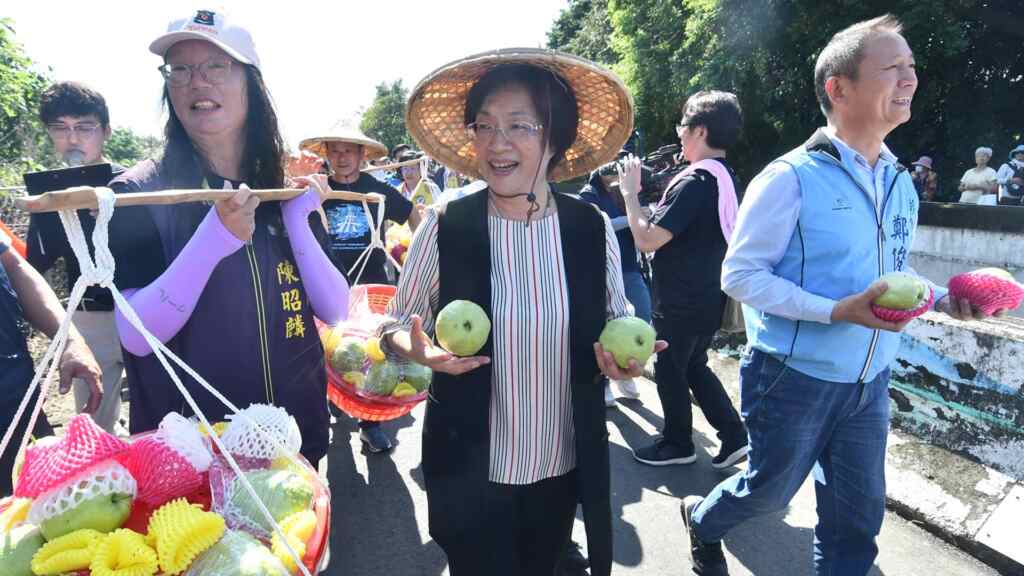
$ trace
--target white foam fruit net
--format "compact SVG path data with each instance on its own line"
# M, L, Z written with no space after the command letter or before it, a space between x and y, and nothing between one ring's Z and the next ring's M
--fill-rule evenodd
M28 517L30 523L39 524L75 508L85 501L93 498L117 493L135 496L137 492L136 481L125 467L113 460L108 460L80 474L61 486L41 496L33 501Z
M173 412L166 415L161 422L157 434L163 443L179 454L193 466L198 473L206 472L209 468L213 457L203 437L195 425L188 419L177 413Z
M229 424L221 437L222 442L231 454L260 459L275 459L281 457L293 457L298 453L302 443L301 434L295 419L282 408L264 404L254 404L233 415L228 415Z

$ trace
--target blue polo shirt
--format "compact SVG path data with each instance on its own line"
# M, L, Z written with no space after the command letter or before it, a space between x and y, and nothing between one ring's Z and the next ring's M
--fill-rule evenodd
M253 240L217 264L189 320L167 346L241 409L254 402L280 405L296 418L303 436L302 453L314 463L327 452L329 419L324 354L314 323L313 312L296 265L277 201L258 206ZM117 264L115 283L119 289L142 288L153 282L176 259L211 207L203 203L117 208L110 224L110 245ZM132 433L154 429L168 411L191 415L183 397L154 355L139 357L125 351L125 362L131 388L130 425ZM144 161L111 182L111 188L118 192L148 191L172 188L155 161ZM205 414L212 420L224 419L226 407L179 369L178 374ZM327 241L317 214L311 216L314 232L323 245ZM224 180L211 174L205 176L211 189L222 188Z

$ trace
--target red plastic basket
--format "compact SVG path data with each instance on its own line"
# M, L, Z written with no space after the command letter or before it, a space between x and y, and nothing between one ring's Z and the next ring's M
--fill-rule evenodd
M362 396L355 392L354 387L331 369L329 361L327 361L327 397L333 404L354 418L371 421L386 421L399 418L411 412L426 395L422 395L413 401L400 401L387 398L373 399ZM369 284L353 286L350 292L350 305L349 316L354 317L367 311L376 314L384 314L388 305L395 294L396 288L390 285ZM317 320L317 328L321 333L332 328Z
M312 574L317 574L323 571L328 558L326 554L329 541L331 521L331 500L330 491L323 481L314 482L313 510L317 518L316 528L306 543L306 551L303 557L303 563ZM139 501L133 503L132 511L124 526L144 535L148 529L149 517L159 507L150 507ZM212 499L207 481L203 488L185 497L188 501L200 505L205 510L210 510ZM15 501L13 497L0 498L0 515ZM299 455L300 461L316 476L316 471ZM77 576L88 576L90 571L80 571L73 574ZM133 436L134 440L150 433L145 433Z

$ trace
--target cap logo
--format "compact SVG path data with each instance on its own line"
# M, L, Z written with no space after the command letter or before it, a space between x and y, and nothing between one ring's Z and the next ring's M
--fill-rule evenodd
M213 11L203 10L198 10L194 18L194 22L198 24L210 26L215 26L214 19L215 14Z

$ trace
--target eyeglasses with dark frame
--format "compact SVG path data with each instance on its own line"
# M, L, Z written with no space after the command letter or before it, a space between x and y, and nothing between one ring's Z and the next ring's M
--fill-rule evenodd
M532 124L527 122L521 121L512 122L508 127L502 128L491 123L478 121L469 124L465 127L470 138L485 142L489 141L494 138L496 134L500 133L507 139L514 142L522 142L535 135L544 128L542 124Z
M179 64L175 65L165 64L157 67L169 86L178 87L188 85L191 81L194 74L197 70L206 82L215 85L223 84L231 74L232 63L231 59L212 58L197 65Z
M78 139L90 139L97 134L98 130L101 128L100 124L92 122L86 122L70 126L60 123L47 124L46 128L48 133L53 139L62 140L68 139L73 132Z

